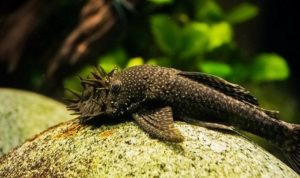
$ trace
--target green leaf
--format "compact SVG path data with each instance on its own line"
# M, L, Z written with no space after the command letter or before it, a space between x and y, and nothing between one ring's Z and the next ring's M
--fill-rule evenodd
M223 17L223 12L219 5L213 0L198 0L196 1L195 2L195 18L199 21L209 22L213 22L220 21Z
M123 66L125 65L128 58L128 57L125 50L122 48L118 48L114 49L112 52L111 50L111 55L114 59L115 57L115 60L118 66Z
M119 66L125 66L127 57L126 52L121 48L117 48L112 50L103 56L101 56L98 60L98 65L100 65L106 72L110 72L112 70L116 67Z
M144 64L143 58L139 57L134 57L136 58L131 58L127 64L127 67L130 67Z
M82 89L82 87L78 77L76 76L82 76L80 77L84 78L88 77L93 70L93 67L89 65L88 65L84 67L75 75L64 79L63 84L65 89L66 88L71 89L75 91L81 91ZM72 94L68 92L66 92L67 97L68 96L72 96Z
M205 51L208 42L209 30L209 26L205 23L199 23L195 22L193 23L189 23L183 28L182 32L181 43L181 47L179 55L180 58L189 58L202 53Z
M214 62L211 61L207 62L199 63L198 68L202 71L206 73L212 74L215 75L222 77L226 77L230 75L231 75L232 71L232 67L227 64L219 62Z
M74 76L66 78L63 80L63 84L64 88L71 89L76 91L80 91L81 89L81 88L80 84L79 79Z
M174 2L174 0L147 0L150 2L156 5L161 5L170 4Z
M116 67L117 67L115 59L113 58L109 59L111 58L102 58L98 64L107 72L109 72L115 68Z
M227 14L226 19L229 23L234 24L235 24L247 21L248 20L255 17L259 12L258 8L255 6L251 4L247 3L242 3L234 8Z
M244 63L235 62L231 67L232 67L232 72L230 76L229 75L230 80L238 83L247 82L249 82L249 78L251 75L251 70L249 70L249 69L251 65Z
M225 22L222 22L211 25L209 40L208 49L211 50L212 50L223 45L232 41L233 32L231 27L229 23Z
M160 50L169 55L174 55L180 47L180 43L178 39L180 38L180 30L178 26L169 16L163 15L154 15L156 16L152 16L150 20L152 33L153 33L155 40L158 45L160 49Z
M280 80L284 80L288 78L289 74L289 68L284 58L276 54L262 54L258 56L257 56L252 67L252 80L257 81L255 82L269 81Z
M170 59L171 58L164 57L161 57L157 58L153 58L148 60L147 63L147 64L156 65L168 67L170 67L172 62Z

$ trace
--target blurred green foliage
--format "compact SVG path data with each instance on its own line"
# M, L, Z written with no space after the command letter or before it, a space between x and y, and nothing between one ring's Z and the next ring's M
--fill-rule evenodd
M157 5L160 5L169 4L173 2L173 0L148 0L148 1L153 3Z
M226 15L226 19L229 23L234 24L241 23L250 19L258 15L258 8L255 6L251 4L247 3L242 3L234 8Z
M282 80L286 79L289 75L289 70L287 64L283 58L275 54L261 54L257 56L256 57L253 64L253 65L251 69L253 71L252 76L253 80L258 82L263 81Z
M187 70L200 71L216 75L235 82L242 83L248 82L261 83L270 81L283 80L289 77L289 69L285 59L276 54L270 53L257 54L252 56L246 55L246 50L240 48L234 40L234 31L235 25L248 21L258 15L259 10L255 5L248 3L241 3L230 9L225 11L216 0L194 0L185 3L173 0L148 0L147 4L153 11L145 16L145 19L140 24L129 24L133 26L126 34L125 41L98 58L96 65L101 65L107 72L116 67L121 68L144 64L152 64L178 68L182 70ZM64 83L66 88L74 88L80 90L79 82L73 76L66 79ZM79 72L79 76L86 77L91 69L91 67L85 67ZM129 47L128 41L131 41ZM160 10L166 8L167 10Z

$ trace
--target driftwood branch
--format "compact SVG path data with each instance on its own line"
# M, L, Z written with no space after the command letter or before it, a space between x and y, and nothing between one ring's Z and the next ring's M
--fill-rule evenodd
M66 38L62 44L58 52L54 56L50 63L47 73L47 76L51 78L51 77L56 71L62 63L68 63L69 65L73 65L90 50L90 46L93 42L98 41L111 29L116 22L117 15L113 11L111 7L111 2L106 0L89 0L87 4L83 7L80 16L80 21L78 25Z
M57 49L52 55L47 54L38 54L42 56L33 56L36 61L43 60L42 64L47 64L46 70L47 78L51 79L57 71L61 69L62 67L71 66L83 60L85 56L96 49L94 43L101 44L103 38L116 26L122 15L118 10L126 11L129 9L133 9L136 3L136 0L89 0L82 7L79 16L78 25L74 27L61 43L52 43L57 46L48 46L49 50L41 49L45 53L52 51L53 47ZM52 11L56 9L57 3L50 3L37 0L29 0L18 9L5 19L4 24L0 33L0 62L7 64L7 71L12 72L16 70L21 60L28 60L24 56L24 50L29 44L28 39L34 35L32 32L37 31L41 28L36 25L42 20L44 20L51 16ZM49 4L51 7L48 13L42 13ZM47 40L52 44L51 40ZM36 47L37 45L32 45Z
M23 52L24 47L27 43L27 40L29 36L35 28L39 21L39 13L41 2L40 0L29 0L14 13L9 16L6 20L3 28L0 35L0 61L7 63L8 66L7 71L12 73L16 69L20 59Z

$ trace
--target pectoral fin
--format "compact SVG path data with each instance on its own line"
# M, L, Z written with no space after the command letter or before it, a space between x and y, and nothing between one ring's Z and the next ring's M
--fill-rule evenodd
M184 138L183 137L179 131L179 130L175 128L173 120L173 115L171 107L162 107L164 108L147 109L143 109L133 114L133 117L139 126L148 133L152 136L163 140L174 142L182 142Z

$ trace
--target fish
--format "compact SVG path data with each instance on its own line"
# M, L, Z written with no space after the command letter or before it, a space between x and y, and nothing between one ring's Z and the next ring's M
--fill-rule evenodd
M199 72L182 71L177 69L157 66L153 65L140 65L127 68L121 70L115 69L107 74L102 67L96 67L89 77L80 79L83 90L81 94L75 94L76 99L73 99L67 107L80 117L80 123L85 123L91 119L112 118L120 118L125 116L129 116L133 118L138 126L152 137L165 141L174 142L184 142L184 137L174 125L174 120L180 120L188 123L201 125L208 128L215 129L227 129L234 128L252 133L265 139L278 146L287 158L291 167L299 174L300 172L300 125L286 122L279 119L279 112L265 109L259 106L257 99L250 94L250 92L240 85L229 82L217 76Z

